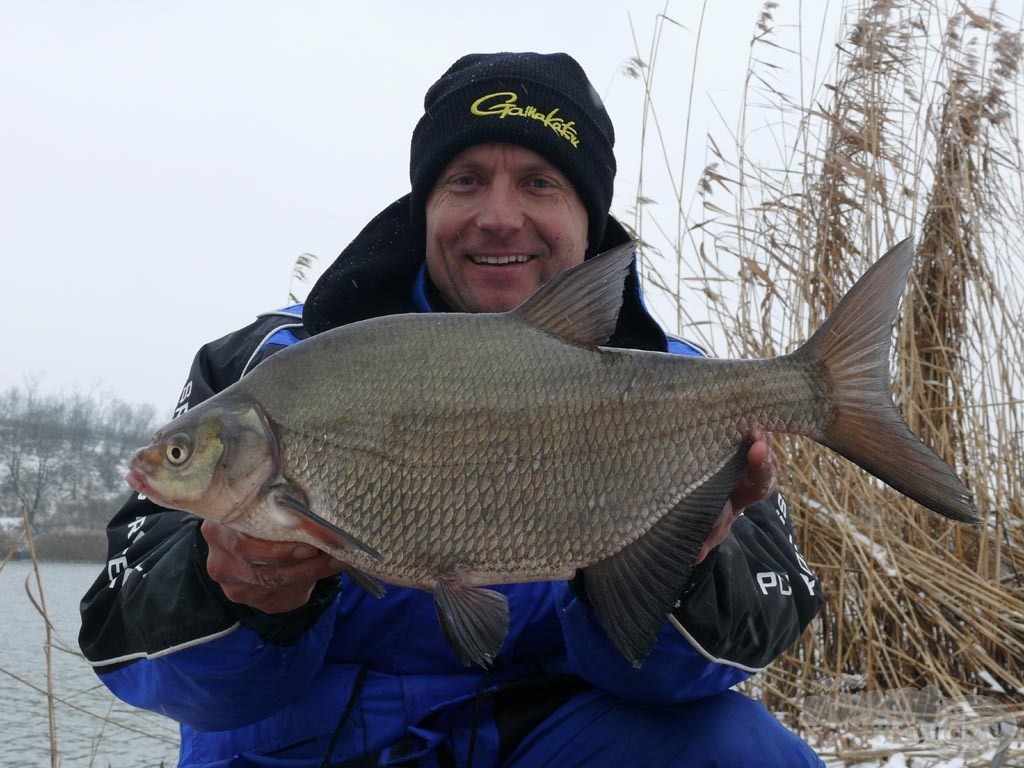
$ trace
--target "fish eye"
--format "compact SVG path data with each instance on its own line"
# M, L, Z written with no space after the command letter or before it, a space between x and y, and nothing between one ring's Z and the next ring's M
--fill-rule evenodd
M177 433L168 439L165 450L165 455L169 463L173 466L181 466L189 460L192 452L192 439L187 433Z

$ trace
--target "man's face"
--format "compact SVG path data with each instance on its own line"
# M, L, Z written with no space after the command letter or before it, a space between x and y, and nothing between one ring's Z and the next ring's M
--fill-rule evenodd
M524 147L503 143L489 143L469 147L454 158L441 173L426 203L426 262L431 279L452 309L473 312L499 312L514 308L558 273L583 261L588 242L588 217L585 207L565 175L542 156Z

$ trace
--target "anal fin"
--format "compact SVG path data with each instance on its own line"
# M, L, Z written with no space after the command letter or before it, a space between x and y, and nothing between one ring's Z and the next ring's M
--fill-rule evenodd
M485 588L464 586L453 580L443 580L437 582L433 590L434 603L442 631L449 644L466 666L475 663L487 669L494 661L509 631L509 607L506 597L499 592Z
M732 491L745 473L747 447L745 443L729 461L711 477L682 500L643 536L612 557L588 567L584 572L586 591L611 642L635 667L639 667L654 645L661 630L692 573L696 557Z

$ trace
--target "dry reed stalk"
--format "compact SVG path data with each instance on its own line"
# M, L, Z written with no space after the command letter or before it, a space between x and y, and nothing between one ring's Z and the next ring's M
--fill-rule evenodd
M101 732L108 724L145 738L158 741L175 746L179 744L179 739L170 731L171 735L166 735L158 732L151 726L147 726L145 729L112 719L110 714L114 701L112 697L106 714L100 714L73 702L69 698L54 694L53 701L93 719L101 721ZM0 673L7 676L39 694L50 696L48 690L33 683L28 679L0 666Z
M32 594L29 583L29 577L26 577L25 591L29 599L44 620L46 639L44 647L46 674L46 688L48 723L48 732L50 748L51 766L55 768L59 763L57 748L57 730L55 700L53 685L52 652L52 634L53 628L47 612L44 592L30 524L27 511L23 506L22 510L23 522L38 593L38 601Z
M7 564L18 550L25 538L25 532L23 529L18 537L9 548L0 564L0 572L1 574Z
M56 709L58 704L101 722L101 727L93 742L94 757L108 725L130 732L142 737L171 745L177 745L179 740L173 729L168 730L157 715L152 717L145 728L110 718L111 712L116 699L110 695L106 714L100 714L70 700L82 692L75 693L70 697L60 695L56 690L52 658L52 651L56 649L72 655L85 663L84 656L57 636L57 631L50 620L43 589L39 563L39 555L23 509L23 528L0 562L0 573L18 550L22 541L27 541L30 560L33 568L32 573L25 581L25 593L44 623L46 636L44 647L45 661L45 687L35 684L22 675L0 665L0 673L47 698L49 752L52 766L59 766L62 758L57 745L57 716ZM141 718L139 711L134 711L133 718L138 722ZM31 579L36 583L36 594L31 590Z
M979 695L997 697L1018 713L1024 712L1024 492L1019 464L1024 454L1024 255L1024 165L1020 152L1021 34L990 7L980 12L960 3L949 14L933 0L880 0L848 9L851 21L834 61L831 82L795 99L773 85L758 89L757 98L787 132L780 158L755 158L740 129L733 147L713 141L702 190L706 204L698 222L680 228L703 238L691 248L675 241L676 264L661 264L661 285L672 285L671 269L687 274L713 323L726 328L724 353L742 357L776 355L809 336L859 274L890 244L918 231L916 270L899 319L893 360L894 392L911 426L964 476L987 520L977 530L953 524L901 498L859 469L806 441L776 439L785 492L792 500L801 549L819 577L828 601L811 632L748 687L795 726L801 702L822 679L854 689L894 690L932 685L948 697ZM757 21L757 40L773 36L773 3ZM835 753L850 757L852 745L836 742ZM727 281L739 282L738 294L721 289ZM638 205L638 231L648 211ZM794 45L800 63L812 57Z

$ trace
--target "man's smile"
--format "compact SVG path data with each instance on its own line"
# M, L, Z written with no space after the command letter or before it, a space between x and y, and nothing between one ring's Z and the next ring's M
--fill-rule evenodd
M474 254L468 254L468 258L475 264L480 265L504 265L513 263L518 264L526 263L536 257L530 254L510 254L496 255Z

